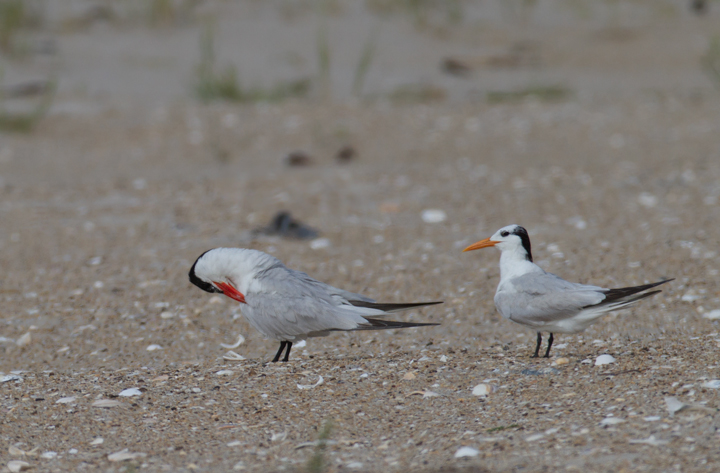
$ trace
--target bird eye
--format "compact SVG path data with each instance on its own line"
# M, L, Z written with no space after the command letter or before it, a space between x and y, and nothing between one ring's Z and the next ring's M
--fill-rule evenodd
M501 236L504 237L505 237L509 236L509 232L507 231L503 231L502 233L501 231Z

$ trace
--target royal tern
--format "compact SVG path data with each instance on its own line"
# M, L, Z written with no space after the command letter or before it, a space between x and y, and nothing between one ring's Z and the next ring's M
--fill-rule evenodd
M662 291L642 292L672 280L668 279L658 282L639 286L611 289L569 282L555 275L545 271L533 263L530 240L527 231L519 225L510 225L500 229L492 236L467 247L463 252L494 246L501 250L500 267L500 280L494 299L496 307L503 317L537 331L537 344L533 357L538 357L542 339L541 332L549 332L548 346L544 356L548 358L553 341L553 333L576 333L584 330L606 313L626 307Z
M423 326L440 324L391 321L380 318L390 313L428 305L438 304L442 301L411 303L378 303L368 297L333 287L312 278L305 273L287 268L277 258L257 250L236 248L216 248L203 253L195 262L189 272L190 281L204 291L212 293L221 293L241 303L242 314L254 328L268 338L280 341L280 347L272 362L277 362L285 348L288 348L282 361L288 361L293 342L310 337L325 336L334 331L377 330Z

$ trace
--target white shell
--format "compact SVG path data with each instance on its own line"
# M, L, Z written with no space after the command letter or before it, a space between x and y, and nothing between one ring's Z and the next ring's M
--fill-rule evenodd
M595 366L597 366L609 364L613 363L617 360L614 357L608 354L605 354L598 356L595 361Z
M465 446L458 449L454 456L455 458L472 457L476 456L480 453L479 450L475 449L474 448Z
M120 392L118 395L122 397L127 397L138 396L142 395L142 393L139 389L135 388L129 388Z

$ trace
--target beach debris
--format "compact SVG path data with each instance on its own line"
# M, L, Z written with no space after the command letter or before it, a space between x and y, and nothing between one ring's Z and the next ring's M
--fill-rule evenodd
M100 445L104 443L104 439L102 437L98 437L96 438L90 442L90 444L91 446Z
M110 408L120 406L123 404L120 401L108 399L101 399L92 403L91 407L106 408Z
M719 389L720 387L720 380L711 380L704 382L701 387L712 389Z
M625 419L617 417L606 417L600 421L600 425L607 426L615 425L626 422L625 421Z
M307 166L312 164L312 159L310 155L300 150L296 150L287 154L284 159L284 163L288 166L293 167L300 167Z
M287 436L287 431L283 431L285 432L272 433L270 441L272 442L279 441L284 441Z
M75 402L76 398L76 396L69 396L71 397L66 397L60 398L54 402L57 404L69 404Z
M118 394L118 396L123 397L129 397L138 396L142 395L142 392L137 388L129 388L122 391Z
M456 76L461 77L465 77L469 75L472 71L472 67L467 63L457 58L450 57L446 57L441 60L440 69L447 74Z
M226 376L234 374L234 371L232 370L221 370L215 373L215 374L219 376Z
M32 339L31 334L32 333L28 332L23 335L17 339L16 344L21 347L27 346L27 345L31 343Z
M655 435L651 435L645 439L630 439L628 442L631 444L644 444L654 446L658 446L665 445L670 442L666 440L656 439Z
M239 354L231 350L229 350L223 357L223 359L231 361L241 361L245 360L245 358Z
M298 342L294 343L293 347L296 348L302 348L307 346L307 341L305 340L301 340Z
M46 459L53 459L57 457L58 453L53 451L46 451L40 455L41 458Z
M493 386L486 384L482 383L484 384L479 384L474 387L471 393L475 396L486 396L490 394L494 391Z
M26 452L18 448L11 444L8 448L8 453L13 456L25 456Z
M148 351L152 351L161 350L163 347L157 344L151 344L145 349Z
M616 362L616 360L612 355L606 354L604 354L597 357L594 364L597 366L611 364Z
M112 462L119 462L128 460L132 460L138 458L144 457L147 455L144 453L135 453L131 452L126 448L118 452L108 455L108 460Z
M245 337L241 334L239 334L238 339L234 344L230 345L222 343L220 343L220 346L227 349L231 349L231 350L239 347L245 341Z
M307 390L312 389L324 383L324 380L322 376L321 377L320 375L318 380L315 384L309 385L305 385L297 384L298 389L303 390Z
M0 378L0 383L4 383L6 382L13 381L22 382L22 378L17 375L11 374L9 375L5 375L1 377Z
M675 397L665 397L666 406L668 411L671 416L678 412L680 412L690 406L680 401Z
M322 249L327 248L331 246L331 243L329 239L325 238L320 238L313 240L310 244L310 248L314 250Z
M454 455L455 458L473 457L478 456L480 452L476 449L471 447L465 446L464 446L459 449L458 449Z
M711 320L715 320L720 319L720 309L715 309L704 313L702 316L707 319Z
M416 378L415 374L411 372L407 372L403 377L402 379L407 380L412 380Z
M410 393L409 395L422 395L423 399L432 397L436 397L441 396L437 393L429 390L424 390L426 391L415 391Z
M531 442L539 440L545 437L545 434L541 433L536 433L538 434L534 434L527 437L524 439L528 442Z
M553 362L553 364L558 365L564 365L569 363L570 361L569 359L564 357L562 357L555 359Z
M284 238L299 239L313 239L318 237L319 233L316 229L310 227L293 217L289 211L279 211L271 220L267 226L255 228L251 233L254 236L258 235L273 236L279 236Z
M339 163L343 164L347 163L351 161L356 157L357 153L355 149L350 145L343 145L337 152L335 156L335 160Z
M29 463L22 461L12 460L14 461L9 461L6 466L9 471L13 473L19 472L31 468L31 466Z
M422 211L421 216L423 222L428 223L439 223L445 221L447 217L445 211L438 209L426 209Z

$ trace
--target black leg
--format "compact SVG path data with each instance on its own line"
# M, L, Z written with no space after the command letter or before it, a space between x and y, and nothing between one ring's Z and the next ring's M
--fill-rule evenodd
M539 356L539 351L542 341L542 337L540 332L537 332L537 342L535 351L533 356L531 357L536 358Z
M281 341L279 350L278 351L272 361L273 362L278 362L280 357L288 342L284 341Z
M290 353L293 343L291 342L287 342L287 350L285 356L282 361L284 362L288 362Z
M549 354L554 340L553 333L550 333L548 340L548 344L546 352L544 356L545 358L549 358Z

